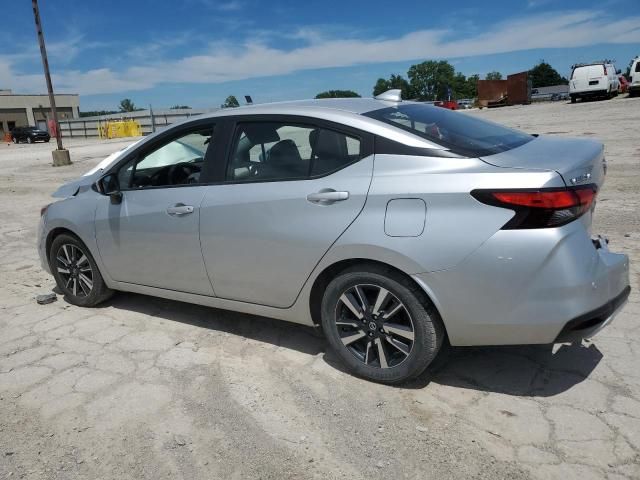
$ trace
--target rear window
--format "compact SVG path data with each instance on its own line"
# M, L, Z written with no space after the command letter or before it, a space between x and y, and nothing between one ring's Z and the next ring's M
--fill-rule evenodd
M413 103L375 110L363 115L410 132L444 147L457 154L470 157L486 156L507 151L531 141L534 136L465 114L434 106Z
M574 68L572 72L571 79L584 78L588 77L589 78L601 77L605 75L605 66L602 64L596 64L594 65L588 65L578 66Z

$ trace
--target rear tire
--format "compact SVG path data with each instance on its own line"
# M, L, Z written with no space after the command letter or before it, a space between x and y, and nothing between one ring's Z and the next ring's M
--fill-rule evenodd
M18 144L18 140L14 135L12 138L12 142L15 144Z
M331 349L340 359L350 372L365 379L387 384L398 384L409 380L421 374L435 358L445 338L445 331L438 313L423 291L409 280L391 269L373 265L369 266L362 265L345 270L330 282L324 293L321 309L322 327Z
M576 95L571 95L570 98L571 103L574 104L576 103L577 99Z
M106 286L95 261L88 249L78 238L67 234L61 234L54 238L49 253L49 263L58 287L64 294L66 298L71 304L84 307L93 307L113 296L113 291Z

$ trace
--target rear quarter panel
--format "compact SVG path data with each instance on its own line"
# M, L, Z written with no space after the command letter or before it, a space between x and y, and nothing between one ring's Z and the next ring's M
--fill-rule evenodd
M480 203L469 194L472 190L480 188L522 188L561 187L565 184L556 172L519 170L490 166L478 159L440 158L379 154L375 156L374 175L365 206L361 214L337 241L322 261L324 265L351 258L367 258L388 263L409 274L445 270L459 263L499 230L514 214L512 210L496 208ZM423 200L426 206L426 216L423 231L418 235L404 236L391 236L385 233L385 215L390 201L402 198Z

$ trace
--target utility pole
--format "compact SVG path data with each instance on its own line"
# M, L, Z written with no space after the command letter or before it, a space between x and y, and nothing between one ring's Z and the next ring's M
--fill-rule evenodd
M59 166L71 164L69 152L63 148L61 134L57 113L52 83L49 68L43 32L39 11L38 0L32 0L32 4L36 28L47 87L50 103L51 110L54 122L57 145L57 150L52 151L53 157L53 166Z

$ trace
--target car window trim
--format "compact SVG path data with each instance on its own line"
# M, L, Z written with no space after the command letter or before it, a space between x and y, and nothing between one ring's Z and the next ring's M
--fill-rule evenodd
M374 154L374 135L370 133L342 124L314 117L297 115L277 114L256 114L252 115L240 115L228 117L229 127L233 127L233 133L230 137L231 141L227 143L227 148L225 152L224 176L219 184L229 185L238 184L247 184L314 180L328 176L361 161ZM255 123L257 122L268 123L277 123L290 126L321 128L339 133L358 139L360 143L360 154L357 159L331 171L316 175L307 175L303 177L249 180L238 181L227 178L228 167L232 160L232 155L240 130L241 123Z

